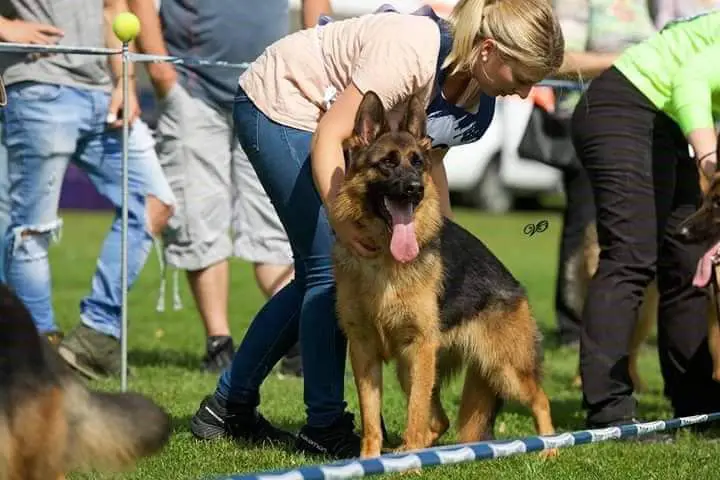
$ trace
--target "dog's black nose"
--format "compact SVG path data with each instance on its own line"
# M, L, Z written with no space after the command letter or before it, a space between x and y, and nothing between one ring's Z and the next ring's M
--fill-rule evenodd
M422 195L424 191L424 184L420 181L413 181L406 184L405 189L405 194L411 196L415 196Z

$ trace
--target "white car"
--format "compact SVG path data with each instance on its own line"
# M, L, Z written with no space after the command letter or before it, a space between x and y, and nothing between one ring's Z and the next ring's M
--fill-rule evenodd
M498 98L494 119L484 136L475 143L451 148L445 158L445 163L450 191L459 194L463 202L494 213L503 213L512 209L517 198L536 198L542 194L562 192L561 172L557 169L536 161L518 157L517 148L532 110L532 102L515 97ZM391 4L400 12L412 12L424 4L430 4L440 16L449 14L456 0L438 0L426 2L410 0L332 0L333 18L340 19L374 12L383 4ZM292 31L299 28L301 0L290 0Z

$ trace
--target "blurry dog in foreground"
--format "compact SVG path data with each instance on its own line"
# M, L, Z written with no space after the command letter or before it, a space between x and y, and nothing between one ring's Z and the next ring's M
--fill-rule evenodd
M708 324L708 343L713 362L713 379L720 382L720 317L719 292L720 284L719 265L717 252L720 247L720 174L715 174L712 180L704 191L703 201L697 212L686 219L680 227L681 234L688 240L694 242L701 242L707 250L699 262L693 282L694 286L700 288L707 288L709 296L707 320Z
M582 313L590 282L598 268L600 249L597 236L596 224L593 220L585 229L582 248L572 256L565 270L566 282L572 286L565 291L568 296L566 301L575 311L578 318L582 318ZM638 312L638 317L629 346L629 372L635 392L644 392L648 390L647 384L639 374L638 362L641 349L657 322L657 315L658 295L656 282L652 281L646 288L643 301ZM580 387L582 382L579 371L573 379L573 386Z
M170 420L167 414L152 401L140 395L131 393L104 393L89 391L59 357L45 339L40 337L28 311L23 304L6 285L0 283L0 480L60 480L69 471L86 468L115 469L131 466L138 458L156 453L164 446L170 436Z
M492 438L496 416L504 399L518 400L531 408L538 434L546 435L554 432L548 398L541 386L541 336L531 312L524 288L480 240L441 214L438 196L430 176L431 166L424 108L418 98L412 98L399 128L391 128L380 98L369 91L360 104L353 135L345 144L347 166L345 180L329 211L330 219L357 222L369 233L381 251L374 258L361 258L338 241L333 247L339 322L347 336L362 418L362 457L379 456L382 444L381 421L382 362L396 360L399 382L408 398L407 423L401 451L429 447L449 429L449 421L441 403L440 388L453 374L467 367L458 420L458 441L469 442Z

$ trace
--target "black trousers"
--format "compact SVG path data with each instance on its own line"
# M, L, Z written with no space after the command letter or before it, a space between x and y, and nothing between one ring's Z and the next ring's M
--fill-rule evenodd
M660 297L658 317L658 349L666 396L671 400L675 415L697 414L720 410L720 385L711 379L711 360L707 344L706 308L708 299L706 291L692 287L692 276L703 249L701 245L684 243L676 231L679 223L696 210L700 200L697 170L688 153L688 146L678 126L668 117L660 112L614 67L594 80L574 111L572 122L572 133L575 149L590 178L594 193L599 242L601 250L598 271L590 284L582 319L580 357L584 406L589 424L596 425L625 420L635 416L636 405L628 372L628 347L645 287L656 275Z
M563 215L563 225L561 234L555 294L555 307L558 337L561 344L571 344L580 341L581 321L582 312L569 299L583 297L582 286L571 278L565 271L571 263L572 257L582 251L586 227L595 219L595 208L592 188L588 174L576 156L571 162L562 168L562 178L565 195L565 209Z

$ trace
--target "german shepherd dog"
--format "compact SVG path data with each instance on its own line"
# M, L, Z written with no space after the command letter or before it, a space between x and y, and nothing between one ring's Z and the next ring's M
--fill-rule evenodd
M458 437L462 443L492 438L495 420L503 399L518 400L531 408L539 434L554 434L548 398L541 386L541 339L523 287L481 241L455 223L441 216L438 195L430 176L431 166L424 108L417 98L412 97L398 128L392 128L379 96L367 91L357 113L353 135L345 142L346 177L329 209L330 219L358 222L373 237L381 250L375 258L361 258L337 241L333 252L337 289L337 310L340 324L348 338L350 355L361 409L362 431L361 457L379 456L382 442L381 423L382 363L395 359L400 383L408 399L407 425L401 450L412 450L429 447L447 431L450 423L441 403L440 388L454 373L467 366L458 420Z
M720 248L720 173L716 173L710 182L703 185L703 201L697 212L687 218L680 227L680 233L688 241L703 243L707 249L705 254L699 259L697 270L693 280L694 287L707 288L709 296L707 319L708 325L708 344L713 363L713 379L720 382L720 306L718 297L720 285L720 265L716 260L718 248Z
M170 419L164 411L147 398L133 393L102 393L89 391L59 357L47 341L39 335L28 311L15 294L5 284L0 284L0 480L60 480L71 470L90 467L115 469L129 466L138 458L156 453L164 446L170 436Z

